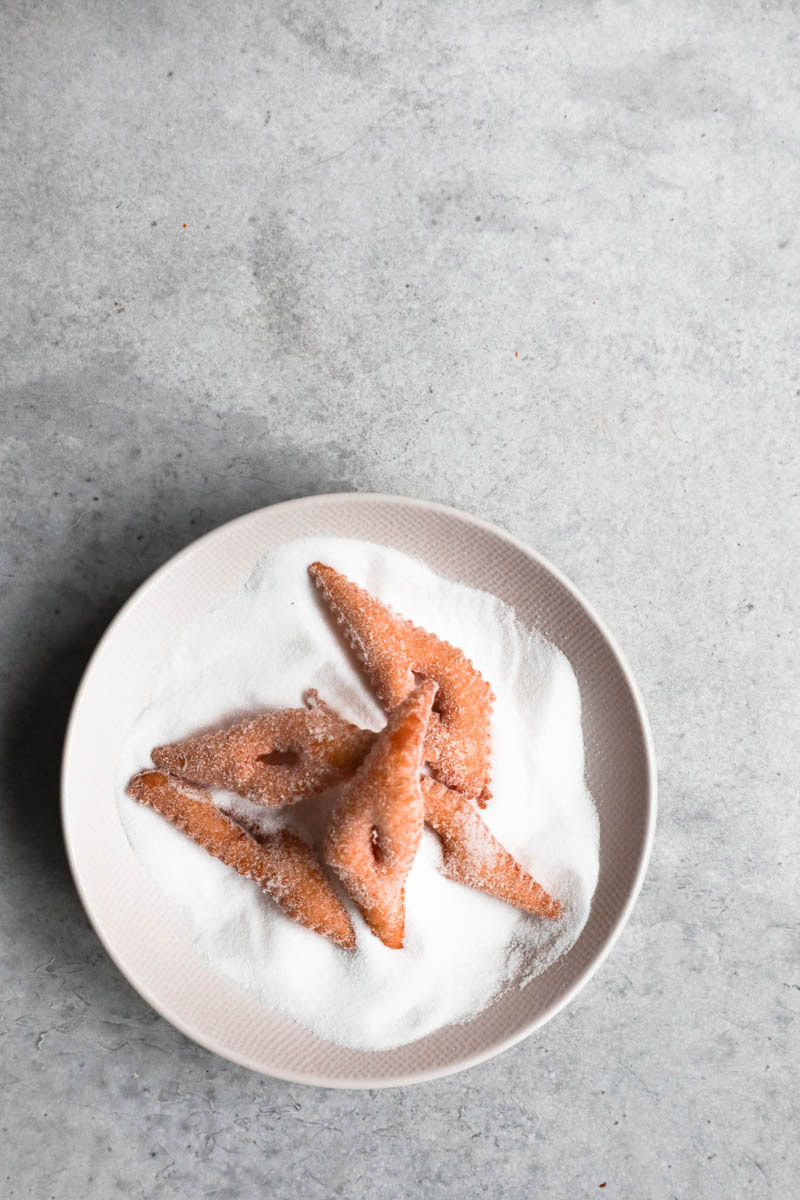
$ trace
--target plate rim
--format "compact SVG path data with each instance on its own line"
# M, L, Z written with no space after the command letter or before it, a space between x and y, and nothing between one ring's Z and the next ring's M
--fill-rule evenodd
M253 509L219 525L194 540L166 560L141 582L116 612L99 639L83 671L70 709L62 748L60 778L60 814L65 851L72 879L88 920L107 954L131 987L169 1024L211 1053L265 1076L287 1082L338 1090L361 1090L408 1086L447 1077L494 1058L530 1036L560 1012L586 986L611 953L629 919L642 888L652 852L657 815L657 765L652 733L640 690L626 658L611 631L592 604L560 569L522 539L490 521L444 503L389 493L351 491L303 495ZM74 729L96 660L124 617L162 577L201 543L220 537L232 527L268 510L350 503L354 500L410 506L451 516L504 540L550 573L575 599L597 627L617 661L632 698L642 734L647 778L645 832L630 893L600 949L566 992L506 1039L448 1064L379 1081L357 1077L332 1079L301 1071L268 1070L248 1055L221 1049L201 1030L166 1009L145 984L132 976L107 938L84 886L73 854L68 825L67 775Z

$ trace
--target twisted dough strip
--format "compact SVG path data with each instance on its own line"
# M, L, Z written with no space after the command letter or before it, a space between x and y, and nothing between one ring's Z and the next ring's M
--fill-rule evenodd
M275 900L287 916L309 929L326 936L343 948L355 948L355 935L347 912L327 881L311 848L295 834L285 830L265 836L257 842L236 823L216 808L207 793L159 771L146 771L135 776L128 785L128 793L139 803L153 808L212 855L243 876L256 882Z
M425 737L436 685L427 679L393 711L356 774L345 786L333 811L325 843L324 860L336 871L374 934L390 948L402 948L404 932L404 885L419 846L423 824L423 803L419 774Z
M559 918L563 906L540 886L496 839L468 799L431 778L423 777L421 782L424 801L425 822L438 834L442 844L442 872L447 878L484 892L526 912L551 919Z
M475 797L482 808L489 797L490 718L494 698L490 686L459 649L392 613L385 605L329 566L315 561L308 569L311 577L341 625L347 639L361 661L369 681L387 712L393 710L415 686L415 675L434 680L439 686L425 744L425 759L436 777L452 788Z
M347 722L325 704L313 689L305 696L305 707L263 714L218 731L155 748L151 756L155 766L202 786L224 788L256 803L271 806L291 804L324 790L351 774L361 762L376 735Z

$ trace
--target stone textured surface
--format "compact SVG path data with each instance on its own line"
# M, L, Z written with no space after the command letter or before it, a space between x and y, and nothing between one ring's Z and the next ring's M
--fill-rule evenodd
M0 1189L6 1197L526 1197L667 1197L788 1196L796 1190L800 977L797 769L798 467L798 11L794 3L481 3L470 7L387 0L115 4L18 0L0 13L3 55L0 189L3 557L0 987ZM414 1089L367 1094L317 1092L261 1078L206 1054L158 1019L111 966L83 916L63 859L57 813L57 763L68 706L91 647L117 606L150 571L197 535L238 513L294 495L347 489L391 491L447 501L510 528L559 564L599 607L625 647L649 705L660 762L660 822L651 870L634 917L608 963L568 1010L523 1045L464 1075Z

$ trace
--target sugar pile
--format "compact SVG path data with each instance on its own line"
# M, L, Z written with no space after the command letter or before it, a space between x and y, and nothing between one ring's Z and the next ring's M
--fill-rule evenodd
M586 920L598 873L598 825L594 805L584 783L579 689L569 663L554 647L516 622L513 611L492 596L441 578L421 562L384 547L345 539L317 538L290 543L263 558L246 587L183 632L156 683L150 704L129 733L120 766L118 798L120 816L134 851L164 893L186 912L198 953L217 970L322 1037L358 1049L387 1050L478 1014L504 987L520 985L546 968L573 944ZM406 938L403 950L389 950L374 936L348 901L359 946L350 953L290 921L258 887L210 857L154 812L138 806L124 794L128 778L149 764L151 747L238 719L258 709L297 706L310 686L350 721L378 730L385 719L307 576L307 565L316 559L329 563L411 620L463 649L497 694L492 725L492 799L483 816L497 837L566 909L558 922L528 916L494 899L444 879L436 869L441 856L436 836L427 830L406 887ZM317 843L325 820L326 799L268 812L225 794L226 805L258 816L266 829L287 822Z

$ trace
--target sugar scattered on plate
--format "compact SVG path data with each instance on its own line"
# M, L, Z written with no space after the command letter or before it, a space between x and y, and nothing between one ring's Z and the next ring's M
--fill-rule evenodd
M117 806L131 847L170 902L180 906L190 924L196 951L215 969L325 1039L358 1049L381 1050L408 1043L442 1026L471 1019L507 987L522 986L570 949L585 924L598 875L598 826L595 808L584 782L579 689L569 663L557 649L518 622L510 608L492 596L442 578L422 562L385 547L346 539L310 538L288 544L264 556L246 586L184 631L154 684L150 703L129 733L120 766ZM214 860L156 814L135 804L124 792L129 776L149 765L151 747L222 725L259 709L298 706L311 687L348 720L378 730L386 720L306 573L309 562L326 561L415 623L460 647L491 684L496 696L492 725L492 799L482 815L497 837L549 892L565 903L565 914L556 922L530 916L445 878L436 870L441 858L437 837L427 829L406 886L406 936L403 950L390 950L374 937L348 900L358 943L355 953L345 951L287 919L259 887ZM215 800L259 822L266 831L287 823L319 846L329 797L280 810L266 810L219 791Z

